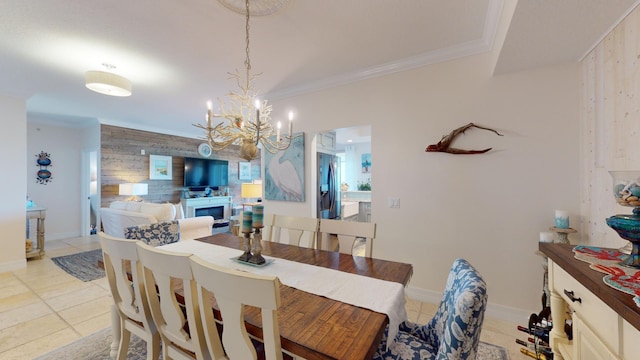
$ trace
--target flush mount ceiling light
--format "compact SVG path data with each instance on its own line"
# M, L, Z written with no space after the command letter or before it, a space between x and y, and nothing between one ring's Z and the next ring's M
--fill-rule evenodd
M110 72L104 71L93 70L85 72L85 84L88 89L106 95L123 97L130 96L132 92L132 85L130 80L122 76ZM107 64L103 64L104 67L111 70L116 68L115 66Z

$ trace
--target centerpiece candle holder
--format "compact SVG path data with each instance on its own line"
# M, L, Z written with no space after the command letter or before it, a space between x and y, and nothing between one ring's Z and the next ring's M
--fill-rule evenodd
M254 233L252 251L252 257L247 261L253 264L260 265L265 264L266 260L264 258L261 254L262 247L261 244L261 230L263 227L263 205L253 205L252 220L252 226L254 229Z
M238 257L239 261L249 262L252 258L251 249L251 244L252 222L252 211L244 211L241 226L241 231L244 236L243 250L243 254Z
M611 171L610 173L613 179L613 194L618 204L624 206L633 207L632 215L620 214L612 216L606 219L607 225L617 232L620 237L631 242L631 247L628 257L620 262L621 265L636 268L640 268L640 171Z

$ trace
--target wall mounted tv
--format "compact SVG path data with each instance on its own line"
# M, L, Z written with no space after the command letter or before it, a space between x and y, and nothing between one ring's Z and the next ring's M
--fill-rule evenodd
M184 162L184 186L191 188L217 187L228 186L228 161L224 160L185 157Z

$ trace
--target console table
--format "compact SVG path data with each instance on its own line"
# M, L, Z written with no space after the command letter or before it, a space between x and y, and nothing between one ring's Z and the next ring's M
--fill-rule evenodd
M32 250L26 253L26 258L41 257L45 255L45 224L44 224L46 213L46 208L38 207L31 207L26 209L27 234L27 238L30 238L30 225L29 223L30 219L37 219L36 239L36 243Z
M222 206L223 208L223 219L229 219L231 215L232 196L214 196L212 197L206 197L185 199L181 199L181 203L185 213L185 217L196 217L196 210L200 209L204 209L217 207ZM217 216L214 220L221 220Z
M634 303L632 296L607 286L602 279L604 274L589 268L589 264L574 258L573 245L541 242L538 249L548 257L549 282L553 328L549 336L554 355L554 360L563 359L579 360L586 359L635 359L640 353L640 308ZM567 307L570 307L573 327L573 340L569 341L564 331L564 325L567 318Z

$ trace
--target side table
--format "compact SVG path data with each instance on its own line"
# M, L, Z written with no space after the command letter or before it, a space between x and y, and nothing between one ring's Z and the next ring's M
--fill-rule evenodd
M37 247L35 247L30 251L26 253L26 258L39 257L41 258L45 253L44 246L45 248L45 224L44 224L46 213L46 208L38 207L31 207L26 209L27 233L28 239L30 236L29 232L30 228L29 223L30 219L37 219L37 228L36 243Z

